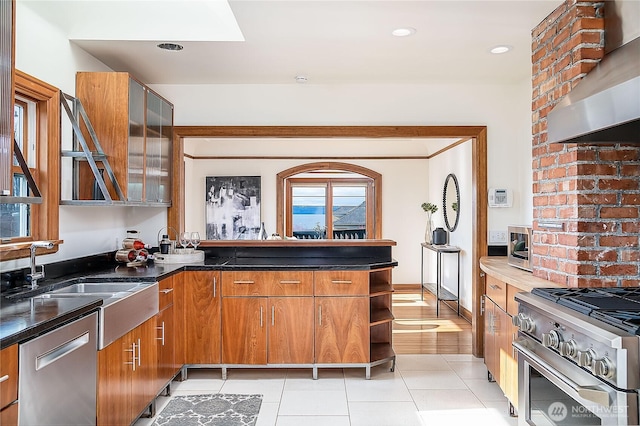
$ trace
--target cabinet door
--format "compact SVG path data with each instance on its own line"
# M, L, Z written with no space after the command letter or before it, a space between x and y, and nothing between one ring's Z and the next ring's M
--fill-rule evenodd
M156 341L155 317L146 321L131 332L137 351L136 369L133 373L132 386L132 419L141 413L149 404L156 395L157 350Z
M137 350L133 345L133 340L129 332L98 352L97 408L97 425L120 425L131 424L132 418L131 390L133 369Z
M285 297L268 299L269 312L268 353L268 364L309 364L314 362L314 301L312 297Z
M174 343L175 339L174 314L174 307L171 305L160 312L156 317L157 343L157 357L158 361L157 370L157 383L155 389L157 393L166 386L169 381L175 376L179 368L175 361L175 352Z
M0 383L0 409L10 404L14 401L18 399L18 345L14 344L0 351L0 377L5 377L7 378Z
M184 314L183 331L185 335L184 364L219 364L221 359L220 297L219 280L219 272L187 271L182 274L184 298L182 301Z
M145 201L153 203L168 203L170 199L169 175L170 171L170 156L172 132L173 110L172 106L152 91L147 90L147 108L145 162Z
M488 370L496 381L499 381L499 368L497 356L497 347L495 335L496 333L496 327L498 320L496 319L495 312L497 309L496 305L488 298L484 296L485 303L484 324L484 361Z
M518 332L518 328L511 323L511 316L503 312L504 318L501 322L503 329L501 332L501 340L500 349L501 363L500 361L501 375L500 386L508 399L515 408L518 409L518 376L517 351L513 348L512 343Z
M316 297L316 326L315 341L316 363L362 363L369 362L369 297Z
M266 349L267 341L267 314L266 297L226 297L223 301L222 336L223 340L223 347L222 362L226 364L267 364L267 353Z
M1 410L0 411L0 424L7 426L13 426L18 425L18 420L19 404L15 403Z
M143 85L132 79L129 79L129 98L128 102L129 112L129 128L128 161L127 196L128 201L137 202L143 202L145 163L144 159L145 141L145 127L146 91Z

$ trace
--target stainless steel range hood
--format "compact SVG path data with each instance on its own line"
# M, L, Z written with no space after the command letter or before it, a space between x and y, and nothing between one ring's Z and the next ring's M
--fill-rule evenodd
M549 142L580 143L640 143L640 36L606 55L599 64L560 101L547 116L548 138Z

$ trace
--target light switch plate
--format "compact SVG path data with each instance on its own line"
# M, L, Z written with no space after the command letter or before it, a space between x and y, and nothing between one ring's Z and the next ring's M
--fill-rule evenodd
M507 231L496 230L493 230L489 231L489 239L488 243L491 244L502 243L506 244L507 242Z

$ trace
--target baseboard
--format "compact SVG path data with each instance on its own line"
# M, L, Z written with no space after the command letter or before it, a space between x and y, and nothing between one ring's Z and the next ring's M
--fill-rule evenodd
M419 292L421 287L420 284L393 284L393 288L394 290L403 291L414 291Z
M393 284L393 289L399 291L403 291L409 292L411 291L420 292L421 288L421 284ZM467 309L461 305L460 308L460 316L470 323L472 324L472 313ZM456 303L445 301L440 302L446 304L450 309L454 310L458 309Z

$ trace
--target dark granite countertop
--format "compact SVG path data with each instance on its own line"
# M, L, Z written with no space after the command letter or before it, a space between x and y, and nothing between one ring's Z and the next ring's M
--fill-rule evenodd
M65 299L31 299L36 295L77 283L86 282L137 282L158 281L185 270L197 271L202 270L343 270L370 270L397 266L397 262L388 258L356 257L266 257L207 257L205 261L191 264L155 264L151 262L144 266L130 268L123 265L113 266L92 267L90 272L73 271L74 273L40 281L37 290L17 289L4 293L0 303L0 348L15 343L25 341L96 309L102 304L102 300L94 297Z
M93 297L76 297L64 299L27 299L11 303L2 303L0 310L0 348L4 348L12 344L22 342L40 335L96 310L103 302L101 298Z

